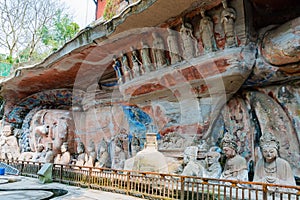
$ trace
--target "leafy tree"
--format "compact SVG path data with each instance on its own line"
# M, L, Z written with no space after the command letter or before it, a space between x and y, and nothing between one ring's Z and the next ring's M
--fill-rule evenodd
M65 12L67 12L67 8L58 0L1 0L0 7L0 49L4 49L8 52L6 57L8 58L9 62L13 63L41 59L41 55L44 56L45 52L49 50L42 41L42 34L44 27L47 27L50 31L57 20L57 13L60 13L61 19L65 16ZM71 20L71 16L66 16L70 20ZM65 23L61 22L63 26Z
M117 8L119 4L119 1L121 0L108 0L106 3L104 10L103 16L105 20L109 20L116 14Z
M51 46L52 50L55 51L69 40L75 36L75 35L79 30L79 25L71 21L71 20L68 14L63 14L62 10L58 10L54 17L53 24L52 26L43 26L41 30L40 34L42 38L42 42L46 45Z

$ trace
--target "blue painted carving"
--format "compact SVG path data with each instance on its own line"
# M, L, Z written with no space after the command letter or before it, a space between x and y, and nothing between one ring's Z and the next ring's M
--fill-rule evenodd
M156 129L152 124L153 121L149 115L137 107L129 106L123 106L123 110L128 121L129 127L129 140L135 135L141 142L141 147L145 146L144 145L145 138L146 132L156 132ZM158 138L160 138L160 135L158 134L159 135Z

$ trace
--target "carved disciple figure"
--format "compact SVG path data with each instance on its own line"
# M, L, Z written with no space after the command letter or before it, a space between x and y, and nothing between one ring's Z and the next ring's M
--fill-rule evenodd
M95 145L93 141L90 141L88 146L87 149L87 154L84 156L86 156L85 158L85 162L84 166L93 167L95 163L96 158Z
M113 143L114 141L113 147L114 145L114 153L112 157L113 158L112 163L112 168L115 169L122 170L124 167L126 158L126 154L123 147L123 142L121 138L120 139L118 134L115 139L114 137Z
M182 43L183 53L184 59L189 59L194 57L198 54L197 41L195 37L193 35L192 25L188 23L182 23L181 29L180 30L180 34L182 39L183 45Z
M44 145L42 144L38 144L36 150L36 151L33 155L32 159L31 160L35 162L44 162L45 159L44 158L46 154L45 153L44 151L43 153L44 147Z
M197 161L197 159L198 147L194 146L189 146L191 147L187 147L184 151L184 158L183 162L187 165L185 166L181 175L188 176L198 176L202 175L203 167L200 161Z
M133 73L133 77L137 77L145 73L145 71L141 63L138 58L137 50L134 49L134 47L131 47L131 54L132 52L131 59L133 65L132 68Z
M77 146L77 149L78 157L77 157L75 165L79 166L83 166L85 162L85 156L86 158L85 149L83 142L80 141Z
M278 153L279 149L279 141L270 133L266 131L260 139L260 146L263 154L263 158L258 161L255 168L254 182L259 182L275 184L290 185L296 185L293 173L289 163L285 160L279 157Z
M224 10L221 13L221 23L223 24L223 28L225 35L226 42L225 45L227 47L233 47L237 45L236 42L235 33L234 29L235 29L236 12L233 8L229 8L226 0L223 0L222 2Z
M167 63L167 61L165 55L165 50L164 41L160 35L159 37L159 34L155 32L152 33L153 39L153 50L152 48L153 53L154 63L156 64L156 68L159 69L166 65Z
M45 163L54 163L54 158L55 156L53 150L53 143L49 143L51 142L47 143L46 152L44 160Z
M122 78L124 78L123 80L124 84L127 80L128 81L132 79L132 73L130 67L129 68L128 58L126 54L127 53L122 52L121 57L122 69L124 77Z
M147 43L146 45L146 43L142 41L141 43L142 47L142 49L140 51L141 56L143 65L143 67L146 73L147 72L154 71L155 69L152 64L151 62L150 55L150 49L148 45Z
M134 157L141 149L140 145L140 141L138 137L134 135L133 135L132 139L130 143L130 153L131 157Z
M216 43L214 36L213 22L212 21L210 17L206 16L205 15L205 10L201 10L201 14L202 18L200 21L200 27L199 25L200 30L200 34L204 49L206 52L215 51L217 50Z
M114 60L113 67L116 73L116 76L118 80L118 83L121 83L122 77L121 69L121 65L120 61L115 57L117 56L114 56L113 59Z
M179 50L179 46L177 42L178 41L176 35L175 36L175 31L171 29L168 29L169 35L167 38L167 42L169 49L169 53L171 60L171 64L173 64L177 63L181 61L181 57L179 56L180 52Z
M70 163L71 157L70 152L68 150L68 143L66 142L64 142L61 147L61 154L58 154L55 158L54 163L57 164L68 165Z
M12 128L10 125L5 125L3 128L1 138L0 136L1 158L3 159L16 160L19 158L20 154L19 145L18 147L18 142L15 136L13 135Z
M227 132L222 140L223 152L224 152L226 157L227 157L223 172L222 173L220 178L223 179L233 180L248 181L248 177L247 164L245 158L237 154L237 151L238 147L234 135L228 133Z
M205 154L205 160L197 160L198 155L197 153L199 149L195 146L190 146L185 149L184 154L184 163L187 164L184 169L182 173L182 175L189 176L197 176L209 178L219 178L221 174L222 170L222 168L219 162L220 154L220 153L216 151L219 147L212 147L209 152L205 153L203 152L203 156Z
M219 162L220 156L221 156L219 152L217 150L220 148L216 147L212 147L206 155L206 160L205 158L206 164L205 169L203 172L202 176L208 178L220 178L222 172L222 168Z
M97 159L97 163L96 161L95 167L99 167L100 168L105 167L109 167L109 158L108 147L107 142L103 139L105 138L103 138L98 146Z

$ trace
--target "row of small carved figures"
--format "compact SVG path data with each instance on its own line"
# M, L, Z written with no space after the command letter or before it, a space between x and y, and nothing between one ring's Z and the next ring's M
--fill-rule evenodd
M168 29L168 35L167 40L169 56L169 60L165 53L165 43L163 38L156 32L152 32L153 40L153 47L150 54L150 48L146 42L142 41L141 44L142 48L140 51L140 56L138 55L138 51L133 47L130 48L131 52L131 69L129 66L128 58L125 52L123 51L120 58L113 57L114 62L113 67L116 73L119 83L124 83L148 72L154 71L179 62L190 59L199 55L199 52L197 40L193 35L193 26L189 23L182 23L181 29L179 34L182 40L181 45L178 44L177 36L175 31L171 29ZM224 47L233 47L237 46L234 30L234 25L236 17L236 13L234 9L228 7L226 1L222 1L224 9L221 13L221 22L223 26L226 42ZM217 49L216 41L214 35L213 23L210 17L205 15L205 11L201 10L202 19L200 21L199 30L201 37L204 52L216 51ZM180 45L183 54L180 54Z

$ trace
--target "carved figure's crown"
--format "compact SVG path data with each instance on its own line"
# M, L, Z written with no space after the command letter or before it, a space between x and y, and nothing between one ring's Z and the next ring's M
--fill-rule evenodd
M224 136L221 143L222 143L222 147L225 148L223 147L228 147L233 149L237 151L238 150L238 146L236 142L236 138L232 133L231 135L228 131Z
M279 142L275 136L269 132L265 132L260 138L260 144L261 148L270 147L277 148L275 149L279 150Z

